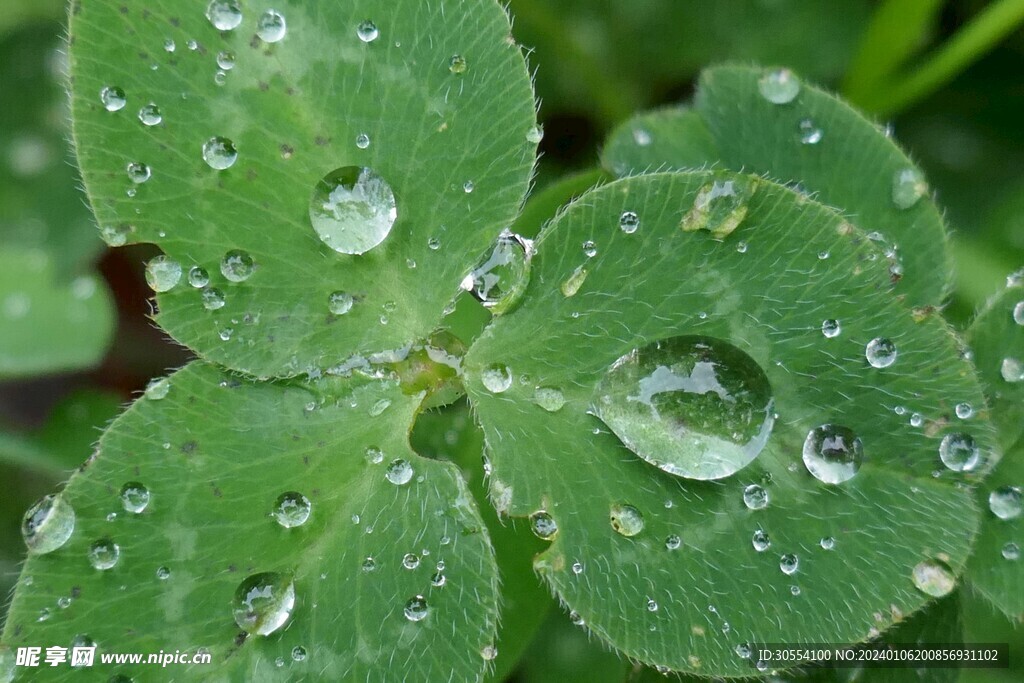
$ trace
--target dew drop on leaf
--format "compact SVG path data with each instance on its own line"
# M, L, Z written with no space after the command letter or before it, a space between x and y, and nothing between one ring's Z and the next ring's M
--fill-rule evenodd
M1002 360L1000 367L1000 373L1004 381L1011 383L1015 383L1024 381L1024 362L1016 358L1011 357L1007 357Z
M157 256L148 262L145 269L146 282L154 292L165 292L174 288L180 281L182 274L182 267L178 262L166 256Z
M207 286L210 281L209 273L203 268L199 266L194 266L189 270L188 277L189 286L200 289Z
M30 507L23 516L21 528L23 537L30 552L36 554L44 554L52 552L63 546L71 536L75 527L76 517L72 506L59 494L45 496Z
M825 537L820 540L819 544L822 549L826 550L830 550L834 549L835 545L835 539L832 537Z
M545 511L541 510L530 515L530 521L531 529L535 535L542 539L549 540L553 538L557 534L558 526L553 517Z
M626 537L631 537L635 536L641 532L645 525L643 514L634 506L620 503L611 506L609 519L612 529L617 533Z
M1024 326L1024 300L1016 303L1012 311L1012 315L1014 322L1018 325Z
M404 608L404 614L407 619L412 622L417 622L421 621L427 617L430 609L424 595L417 595L408 600Z
M901 210L906 210L915 206L928 191L928 186L921 171L914 168L905 168L895 172L892 182L891 196L894 205Z
M492 393L502 393L508 390L512 386L513 378L511 370L507 366L500 364L493 364L484 369L481 375L481 381L485 388Z
M284 16L275 10L268 10L260 16L257 22L256 34L264 41L268 43L275 43L280 41L286 36L286 22Z
M127 102L125 93L121 88L114 86L107 86L102 89L100 95L101 102L105 109L110 112L115 112L124 108Z
M792 71L783 68L769 71L758 80L758 88L764 99L773 104L786 104L792 102L800 92L801 86L800 81Z
M579 291L585 282L588 275L588 270L582 266L578 266L560 286L561 293L568 298L575 296Z
M963 420L971 418L974 414L973 407L968 403L960 403L955 406L955 413L958 418Z
M865 356L871 366L878 369L887 368L895 363L898 353L896 346L893 342L888 339L882 338L874 338L866 345L865 352Z
M215 28L220 31L229 31L237 28L240 24L243 18L241 9L238 3L233 0L213 0L208 6L206 12L206 17Z
M1003 520L1010 520L1021 516L1024 506L1024 494L1021 487L1006 485L992 491L989 496L989 508L996 517Z
M307 656L307 652L305 648L301 646L295 646L291 651L291 657L293 661L300 662L305 660Z
M234 144L230 139L220 136L211 138L204 143L202 149L202 158L211 169L218 170L225 170L229 168L236 162L238 155L237 149Z
M551 387L539 387L535 390L533 399L534 403L543 409L549 412L557 412L565 405L565 399L563 394L559 389Z
M168 567L161 565L163 566L158 567L155 573L157 579L163 581L167 580L171 577L172 573Z
M715 239L723 239L732 233L741 223L747 215L749 201L755 189L755 182L746 178L735 178L728 180L717 180L703 186L696 195L692 209L684 217L681 224L682 229L687 232L705 230L710 232Z
M832 424L824 424L809 431L803 446L803 462L810 473L818 480L828 484L839 484L851 479L859 471L863 458L863 446L859 437L849 428Z
M943 561L936 559L929 559L921 562L912 569L912 580L916 588L927 595L934 597L941 597L950 593L955 588L955 579L952 571Z
M1021 553L1020 546L1014 542L1008 542L1001 548L1001 554L1004 559L1011 561L1015 561L1019 560Z
M459 75L465 74L468 69L468 64L466 59L461 55L456 54L451 57L449 61L449 70L452 74Z
M139 514L146 510L150 502L151 496L150 492L146 486L138 482L128 482L123 485L120 492L120 500L125 511L135 514Z
M351 310L354 304L354 299L351 294L339 291L331 294L328 298L328 308L331 314L336 315L345 315Z
M823 335L829 339L838 337L841 333L841 322L835 319L827 319L823 321L821 330Z
M801 143L807 145L816 145L823 139L824 135L822 129L815 124L813 120L809 119L802 119L798 125L799 135Z
M781 556L779 566L782 572L787 575L791 575L797 572L799 567L799 558L794 554L785 554Z
M367 20L362 22L358 25L356 30L358 38L365 43L371 43L379 37L379 30L373 21Z
M357 148L363 150L369 148L371 141L369 135L364 133L357 135L355 142Z
M377 567L375 559L372 557L366 557L362 563L361 568L364 573L371 573L375 571Z
M346 166L330 172L316 185L309 202L309 216L313 228L321 240L329 247L338 253L356 255L362 254L379 245L387 238L398 216L396 200L391 186L379 175L368 167Z
M940 459L947 468L956 472L968 472L974 469L978 465L981 458L980 450L973 437L965 433L952 433L946 435L940 443L939 450Z
M307 497L300 493L292 491L283 493L276 499L272 511L272 515L277 523L284 528L292 528L304 525L310 516L312 505Z
M768 491L761 486L756 484L752 484L745 487L743 493L743 500L745 505L748 509L755 510L763 509L768 505L769 499Z
M752 547L758 552L763 552L769 549L771 545L770 535L758 528L754 533L752 537Z
M499 237L492 251L462 282L462 287L496 315L510 311L518 303L529 282L532 253L532 243L508 230L504 230Z
M132 162L127 165L126 170L129 180L135 184L142 184L148 181L151 176L151 170L146 164L138 162Z
M116 566L120 557L120 547L116 543L109 539L100 539L91 544L88 551L88 559L91 566L95 569L104 571L109 570Z
M160 400L164 398L168 395L171 385L169 378L157 378L152 380L148 383L144 392L145 397L150 400Z
M246 281L253 273L256 267L254 259L246 252L241 250L231 250L226 253L222 259L220 265L220 269L223 276L231 282L240 283Z
M220 289L211 287L203 289L201 294L201 298L204 308L211 311L221 309L226 303L226 297Z
M672 534L667 537L665 542L665 546L667 550L673 551L678 549L682 546L682 541L681 537L675 534Z
M365 450L364 457L368 464L379 464L383 462L384 454L382 450L376 447L369 447Z
M240 628L249 633L266 636L275 632L286 624L294 608L295 600L295 587L291 576L282 573L266 572L252 575L243 580L236 589L232 603L232 611L235 622Z
M620 229L626 234L633 234L639 229L640 221L638 214L632 211L626 211L621 214L619 222Z
M158 106L152 102L139 109L138 117L141 123L146 126L154 126L160 124L163 120L161 112Z
M498 656L498 652L497 648L493 645L487 645L481 649L481 657L486 661L493 661Z
M527 130L526 138L529 143L536 145L541 143L544 137L544 131L543 126L536 125Z
M686 478L704 480L725 478L746 466L760 453L768 439L774 423L773 396L768 380L760 366L743 351L719 339L700 336L682 336L659 341L628 353L614 362L599 383L593 405L594 413L638 456L669 473Z
M408 570L416 569L420 564L420 558L417 554L409 553L404 556L402 562L403 567Z
M216 57L216 61L219 68L225 71L229 71L234 68L236 61L235 53L228 51L220 51Z
M414 471L410 463L403 459L396 459L390 463L386 469L385 474L386 479L393 484L398 485L404 485L409 483L413 477Z

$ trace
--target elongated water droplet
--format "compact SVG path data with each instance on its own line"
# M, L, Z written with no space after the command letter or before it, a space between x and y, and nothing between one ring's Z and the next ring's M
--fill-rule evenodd
M637 455L669 473L692 479L718 479L731 475L751 462L763 449L774 424L774 403L771 388L763 371L745 352L721 340L698 336L682 336L659 341L624 355L613 364L599 384L593 407L595 414Z
M530 519L531 528L534 534L543 539L548 540L553 539L558 530L558 525L552 516L544 510L531 514Z
M241 9L238 3L233 0L213 0L208 6L206 13L206 17L215 28L220 31L231 31L239 26L243 17Z
M1024 495L1021 488L1016 486L1005 485L992 491L989 496L989 507L993 514L1000 519L1005 520L1014 519L1021 516L1024 506Z
M630 537L635 536L641 532L645 525L643 514L638 509L631 505L625 504L614 504L610 510L610 523L613 530L623 536Z
M379 31L375 23L369 20L367 20L360 23L357 27L357 35L360 40L365 43L370 43L376 40L379 36Z
M575 296L583 285L588 275L588 270L582 266L578 266L562 284L560 288L563 295L568 298Z
M481 382L487 390L493 393L502 393L508 390L512 385L513 378L511 370L507 366L500 364L493 364L482 371L481 376Z
M21 528L23 537L30 553L43 554L52 552L63 546L71 536L75 527L76 516L72 506L64 500L60 494L45 496L30 507L23 516Z
M756 484L745 486L743 493L743 500L745 505L748 509L755 510L763 509L768 505L769 499L768 491L761 486Z
M425 596L417 595L408 600L404 608L404 614L407 619L412 622L419 622L426 618L429 614L430 609Z
M565 405L565 399L563 394L559 389L550 387L538 387L534 393L534 403L549 412L557 412Z
M768 72L759 79L758 86L761 95L769 102L773 104L786 104L792 102L800 92L801 86L799 79L788 69L777 69Z
M232 604L233 617L237 625L248 633L265 636L275 632L285 625L294 609L295 599L295 587L291 576L282 573L266 572L252 575L241 582L235 592Z
M223 276L231 282L240 283L246 281L253 273L256 267L255 261L247 252L240 250L231 250L225 254L220 263L220 269Z
M940 443L939 449L940 459L948 469L957 472L969 472L976 468L981 459L981 453L973 437L965 433L952 433L946 435Z
M171 290L179 283L182 275L182 267L178 262L166 256L157 256L149 261L146 266L145 275L147 283L154 292L165 292Z
M508 312L514 308L521 298L529 282L532 256L532 245L529 241L505 229L499 237L492 252L463 280L462 287L496 315Z
M280 41L286 36L286 22L284 16L280 13L274 10L268 10L260 16L257 22L256 32L260 39L268 43L275 43Z
M278 497L273 506L272 515L279 525L285 528L291 528L303 525L310 517L312 505L308 498L297 492L285 492Z
M921 171L914 168L906 168L898 171L894 174L892 184L892 200L897 209L906 210L912 208L928 191L928 186Z
M154 126L159 124L163 121L161 112L158 106L153 103L149 103L141 108L139 112L138 117L141 123L146 126Z
M880 369L889 367L896 361L898 354L896 346L892 341L884 338L874 338L866 346L865 353L866 358L872 367Z
M150 400L161 400L167 396L171 387L171 383L169 378L156 378L148 383L144 392L145 397Z
M127 102L125 94L121 88L114 86L107 86L102 89L100 95L101 102L105 109L110 112L115 112L124 108Z
M316 186L309 202L309 215L312 226L321 240L334 251L345 254L358 255L366 252L382 243L390 233L398 215L395 197L390 185L372 169L354 166L348 166L334 170L325 176Z
M936 559L931 559L920 562L912 569L912 580L916 588L928 595L934 597L941 597L950 593L955 588L955 578L952 571L943 561Z
M398 485L404 485L410 482L414 473L413 467L405 459L396 459L389 464L385 472L386 479L393 484Z
M746 178L735 178L726 180L717 180L702 187L696 196L693 206L683 219L681 225L682 229L687 232L703 230L709 231L715 239L723 239L733 232L745 218L748 210L748 203L756 188L754 181Z
M202 149L202 157L209 167L216 170L225 170L229 168L236 162L238 155L237 149L234 144L230 139L220 136L211 138L204 143Z
M136 514L140 514L149 506L151 495L147 487L138 482L128 482L122 486L120 493L120 498L124 509L128 512Z
M859 471L863 458L863 446L859 437L849 428L832 424L825 424L809 431L803 446L803 461L809 472L817 479L828 484L839 484L849 480Z
M88 552L88 559L91 566L95 569L103 571L109 570L116 566L120 557L120 547L116 543L109 539L102 539L96 541L91 544Z

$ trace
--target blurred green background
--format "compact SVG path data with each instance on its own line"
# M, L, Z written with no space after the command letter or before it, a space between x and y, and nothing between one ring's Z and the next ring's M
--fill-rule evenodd
M725 60L784 66L843 95L887 125L925 170L953 231L957 268L956 289L945 314L960 327L1024 259L1024 1L850 0L510 0L516 37L529 53L545 132L536 187L540 189L563 175L596 167L603 138L613 126L640 110L688 101L701 68ZM106 249L91 218L74 166L64 91L65 8L61 0L5 0L0 15L0 479L0 595L10 595L24 552L19 529L22 512L37 498L55 489L89 454L103 426L154 377L189 360L189 354L154 327L141 264L156 251L147 246ZM605 652L550 601L550 615L511 680L534 682L653 680L653 674ZM1011 641L1019 663L1024 657L1024 630L1006 623L968 595L961 595L966 639ZM964 681L1024 681L1024 668L1001 672L970 672ZM908 677L883 680L944 680L928 672L894 672Z

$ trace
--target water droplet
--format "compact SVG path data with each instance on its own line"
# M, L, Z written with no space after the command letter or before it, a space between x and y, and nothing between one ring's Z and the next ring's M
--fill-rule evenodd
M210 280L208 272L203 267L195 266L188 271L188 281L190 285L195 288L202 288L207 286Z
M310 517L312 504L303 494L296 492L285 492L278 497L273 506L272 515L279 525L285 528L293 528L303 525Z
M150 400L160 400L164 398L168 395L171 385L169 378L157 378L152 380L148 383L144 392L145 397Z
M1019 545L1014 542L1008 542L1001 548L1001 554L1004 559L1012 561L1017 561L1021 555L1021 551Z
M498 652L497 648L493 645L488 645L481 649L481 654L482 658L486 661L493 661L498 656Z
M149 506L151 495L147 487L138 482L128 482L123 485L120 492L120 497L123 508L127 511L136 514L142 513Z
M822 549L827 550L832 550L835 545L835 539L832 537L825 537L820 540L819 544Z
M456 54L451 57L449 61L449 71L453 74L458 75L462 75L466 73L468 69L468 63L464 56Z
M410 621L414 622L418 622L426 618L429 613L429 606L424 596L417 595L409 600L408 600L404 608L405 617Z
M275 43L280 41L285 37L286 31L286 21L282 14L274 10L268 10L260 16L257 22L256 34L264 41L268 43Z
M369 135L364 133L357 135L355 142L358 149L365 150L370 146L371 142Z
M368 447L365 452L364 456L367 463L370 464L380 464L384 458L384 454L382 450L376 447Z
M581 626L585 624L585 621L581 615L577 612L573 610L574 611L570 611L569 616L571 623L577 626Z
M755 510L763 509L768 505L769 499L768 491L761 486L756 484L745 486L743 493L743 500L745 505L748 509Z
M1017 358L1007 357L1002 360L1000 371L1001 375L1005 382L1015 383L1024 381L1024 363Z
M151 176L151 170L145 163L133 162L127 165L126 170L129 180L135 184L142 184L149 180Z
M1021 488L1016 486L1005 485L994 490L990 493L989 500L989 507L993 514L1000 519L1005 520L1014 519L1021 516L1024 506L1024 495Z
M362 563L361 566L362 571L366 573L370 573L376 570L377 567L375 559L372 557L366 557Z
M809 472L817 479L828 484L839 484L850 480L860 469L863 458L863 446L859 437L849 428L832 424L826 424L810 430L803 445L803 461Z
M869 363L872 367L880 369L889 367L895 363L898 354L896 346L892 341L884 338L874 338L866 346L865 355Z
M466 181L463 186L463 189L466 194L471 194L475 189L475 185L473 181Z
M238 154L234 144L231 140L223 137L212 137L203 144L202 151L202 157L208 166L216 170L224 170L230 168L237 161Z
M948 565L938 559L930 559L921 562L914 567L912 573L912 580L916 588L928 595L934 597L941 597L950 593L955 588L955 578Z
M533 400L536 405L549 412L558 412L565 404L565 397L559 389L550 387L539 387L535 390Z
M45 496L30 507L23 516L21 528L23 537L30 552L36 554L44 554L52 552L63 546L71 536L74 530L76 517L72 506L64 500L60 494Z
M970 419L974 414L973 407L968 403L960 403L955 406L955 414L960 419Z
M754 181L744 178L735 178L728 180L718 180L703 186L696 196L692 209L684 217L681 224L682 229L687 232L703 230L709 231L715 239L723 239L733 232L745 218L748 210L748 203L755 189Z
M224 71L229 71L234 68L236 61L236 57L234 53L229 51L220 51L216 57L217 66Z
M838 320L832 319L827 319L823 321L821 329L823 334L826 338L837 338L841 333L841 324Z
M163 121L161 112L158 106L152 102L139 109L138 117L141 123L146 126L154 126L159 124Z
M814 145L820 142L823 138L823 130L816 125L812 119L803 119L798 124L800 140L802 144L809 145Z
M767 533L760 529L757 529L752 536L752 545L757 552L763 552L769 549L771 545L770 537Z
M213 0L208 6L206 13L206 17L215 28L220 31L229 31L238 27L242 20L242 12L238 3L233 0Z
M155 574L157 579L162 581L167 580L171 577L172 573L168 567L164 566L157 567Z
M119 560L120 554L120 547L110 539L102 539L94 542L90 545L88 552L88 559L91 566L95 569L104 571L109 570L116 566Z
M548 540L553 539L559 529L557 523L551 515L545 511L541 510L534 513L530 516L530 522L531 528L534 534L543 539Z
M575 561L571 566L571 570L575 575L579 575L583 573L584 569L583 565L579 561Z
M178 262L166 256L157 256L149 261L146 266L145 275L147 283L154 292L165 292L174 288L180 280L182 275L182 267Z
M403 567L408 570L416 569L420 564L420 557L413 553L409 553L404 556L402 562Z
M110 112L115 112L124 108L127 102L125 94L121 88L114 86L107 86L102 89L100 95L101 102L105 109Z
M1013 319L1017 325L1024 326L1024 301L1020 301L1015 304L1013 309L1012 314Z
M940 459L947 468L956 472L970 472L978 465L981 458L981 453L973 437L965 433L952 433L946 435L942 440L939 447Z
M796 573L799 567L799 558L794 554L786 554L781 556L779 565L780 569L784 574L789 575Z
M913 413L910 418L909 422L910 422L911 426L916 427L921 427L923 423L923 416L918 413Z
M331 294L328 299L328 307L330 312L334 315L345 315L351 310L354 304L354 299L352 295L345 292L338 291Z
M404 485L409 483L413 476L414 472L413 468L410 463L403 459L396 459L389 464L385 472L386 479L393 484L398 485Z
M438 571L432 575L431 580L431 585L435 587L443 587L446 583L446 576L442 571Z
M223 276L231 282L240 283L246 281L253 273L256 267L255 261L247 252L240 250L231 250L225 254L220 263L220 270Z
M469 292L486 307L497 315L507 312L519 301L529 282L532 253L532 246L530 242L506 229L500 235L492 251L463 281L462 288Z
M511 370L507 366L500 364L493 364L482 371L481 376L481 382L487 390L493 393L502 393L508 390L512 386L513 380L513 376Z
M792 102L800 92L801 85L799 80L791 70L782 68L770 71L761 77L758 82L759 91L766 100L773 104L786 104Z
M578 266L561 285L560 289L563 295L568 298L576 295L584 284L588 275L588 270L582 266Z
M659 607L658 603L652 599L648 599L646 605L648 612L654 612L658 611Z
M221 309L226 303L225 296L221 290L216 288L204 288L201 294L201 298L204 308L211 311Z
M253 574L241 582L235 592L232 604L233 617L237 625L248 633L266 636L280 629L289 619L295 604L295 589L293 580L289 575L273 572Z
M379 37L379 31L375 23L369 20L367 20L360 23L356 29L358 38L365 43L371 43Z
M123 224L113 226L105 226L101 228L101 237L109 246L113 247L124 246L127 242L128 236L132 229L131 225Z
M528 130L526 136L527 141L531 144L536 145L540 144L542 142L544 135L544 131L543 126L535 125Z
M914 168L905 168L894 173L892 184L892 201L898 209L905 210L912 208L927 193L929 188L921 171Z
M623 536L632 537L640 533L643 529L645 524L643 515L638 509L631 505L625 504L613 504L610 510L610 522L613 530Z
M665 542L665 546L667 550L673 551L678 549L682 546L682 541L681 537L675 534L672 534L667 537Z
M316 185L309 204L309 215L312 226L321 240L334 251L345 254L360 255L382 243L390 232L397 218L397 207L394 194L390 185L370 168L347 166L335 170L328 174Z
M172 39L166 39L164 42L164 50L169 53L174 53L176 49L176 42Z
M721 340L698 336L682 336L659 341L624 355L613 364L599 384L593 408L595 413L634 453L667 472L691 479L718 479L731 475L751 462L763 449L774 424L774 404L770 385L762 369L743 351Z
M634 234L638 229L640 224L640 220L637 213L630 211L626 211L621 214L619 224L621 230L626 234Z

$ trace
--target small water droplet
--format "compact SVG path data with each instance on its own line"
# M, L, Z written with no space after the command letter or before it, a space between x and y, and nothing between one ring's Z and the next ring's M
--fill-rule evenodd
M493 645L487 645L481 649L481 657L486 661L493 661L498 656L498 652L497 648Z
M912 580L916 588L928 595L934 597L942 597L950 593L955 588L955 578L948 565L937 559L931 559L920 562L912 569Z
M171 577L172 573L170 569L165 566L159 566L155 573L157 579L162 581L167 580Z
M429 613L429 606L424 596L420 595L416 596L408 600L404 608L404 614L407 619L412 622L418 622L426 618Z
M626 234L632 234L636 232L640 225L640 220L638 214L632 211L626 211L621 214L619 222L620 229Z
M682 546L682 541L681 537L675 534L672 534L667 537L665 542L665 546L667 550L673 551L678 549Z
M236 61L236 57L234 53L229 51L220 51L216 57L216 62L219 68L224 71L229 71L234 68Z
M1004 559L1011 561L1017 561L1021 556L1021 550L1018 544L1014 542L1008 542L1001 548L1001 554Z
M645 525L643 514L638 509L631 505L625 504L613 504L610 510L610 523L614 531L625 537L631 537L635 536L641 532Z
M533 399L534 403L543 409L549 412L558 412L565 404L565 399L563 394L559 389L551 387L539 387L535 390Z
M1024 301L1020 301L1015 304L1012 312L1012 316L1015 323L1018 325L1024 326Z
M362 133L356 136L355 143L358 149L365 150L370 146L371 142L369 135Z
M364 456L367 463L375 465L383 462L384 454L382 450L376 447L368 447L365 452Z
M743 499L744 503L748 509L755 510L763 509L768 505L769 499L768 491L761 486L756 484L745 486L743 493Z
M347 166L335 170L325 176L316 186L309 202L309 215L312 226L322 241L336 252L354 255L362 254L381 244L389 234L398 216L396 201L391 186L370 168Z
M752 536L752 545L757 552L763 552L769 549L771 545L770 535L760 529L757 529Z
M820 540L819 544L822 549L827 550L832 550L835 545L835 539L832 537L825 537Z
M275 43L280 41L286 36L286 22L284 16L277 11L271 9L263 13L257 21L256 33L259 38L268 43Z
M375 23L369 20L365 20L358 25L356 30L358 38L365 43L370 43L376 40L379 36L379 31Z
M152 102L139 109L138 117L141 123L147 127L157 125L162 122L162 115L158 106Z
M1005 382L1014 383L1024 381L1024 362L1016 358L1011 357L1007 357L1002 360L1000 368L1000 373Z
M372 557L366 557L362 563L361 566L362 571L366 573L370 573L375 571L377 567L375 559Z
M756 187L752 180L744 178L735 178L727 180L717 180L702 187L696 196L692 208L683 218L681 228L687 232L705 230L710 232L715 239L723 239L735 231L747 215L749 201Z
M276 499L272 511L272 515L278 524L285 528L292 528L304 525L310 516L312 504L307 497L300 493L292 491L283 493Z
M154 292L165 292L174 288L180 280L182 275L182 267L178 262L166 256L157 256L149 261L146 266L145 275L147 283Z
M124 91L120 87L112 86L107 86L102 89L100 95L101 102L105 109L110 112L115 112L124 108L127 101Z
M76 516L72 506L64 500L60 494L45 496L30 507L23 516L21 528L24 540L30 552L36 554L44 554L52 552L63 546L71 536L75 527Z
M241 582L236 590L232 604L233 617L237 625L248 633L265 636L273 633L285 625L290 617L295 605L295 587L292 578L287 574L272 572L253 574Z
M202 288L207 286L210 280L208 272L204 268L197 266L193 266L188 273L188 281L190 285L195 288Z
M659 607L658 603L652 599L648 599L646 605L648 612L654 612L658 611Z
M481 382L488 391L495 394L505 392L512 386L513 380L513 375L511 370L507 366L500 364L493 364L482 371L481 376Z
M492 251L463 281L462 287L496 315L510 311L520 299L529 282L532 251L531 242L505 229L500 235Z
M794 554L785 554L780 557L779 567L782 572L787 575L791 575L797 572L799 567L799 558Z
M453 74L458 75L462 75L466 73L468 69L468 61L461 55L456 54L451 57L449 61L449 71Z
M464 183L463 188L464 193L471 194L475 189L475 182L469 180Z
M826 424L810 430L803 445L803 461L809 472L820 481L829 484L838 484L848 481L859 471L863 458L863 446L859 437L849 428L832 424Z
M792 102L800 92L801 83L794 73L788 69L771 70L761 77L758 82L758 87L761 94L767 101L773 104L786 104Z
M588 275L588 270L582 266L578 266L561 285L560 289L563 295L568 298L576 295L584 284Z
M1019 486L1004 485L992 491L989 496L989 507L993 514L1000 519L1009 520L1020 517L1024 508L1024 494Z
M402 562L403 567L408 570L416 569L420 564L420 557L413 553L409 553L404 556Z
M235 330L231 327L225 327L220 330L218 334L219 338L223 341L229 341L232 337Z
M874 338L866 345L865 352L866 358L871 366L878 369L887 368L895 363L898 353L896 346L893 342L885 338Z
M211 311L221 309L226 303L225 296L221 290L216 288L206 288L202 290L201 297L204 308Z
M169 378L157 378L152 380L148 383L144 392L145 397L150 400L160 400L164 398L168 395L171 385Z
M120 547L110 539L102 539L94 542L90 545L88 552L88 559L91 566L95 569L104 571L109 570L116 566L120 557Z
M916 428L922 426L924 420L922 415L918 413L913 413L911 416L909 421L911 425Z
M176 49L176 42L172 39L166 39L164 42L164 50L169 53L174 53Z
M151 170L146 164L138 162L132 162L127 165L126 172L130 181L137 185L147 182L151 176Z
M542 125L535 125L528 130L526 136L527 141L531 144L536 145L540 144L542 142L544 135L544 130Z
M906 210L912 208L923 197L927 194L929 188L922 172L914 168L906 168L898 171L894 174L892 185L892 201L899 210Z
M824 336L829 339L838 337L841 333L841 325L840 321L833 319L827 319L823 321L821 329Z
M218 136L209 139L203 144L202 151L202 158L211 169L218 170L225 170L229 168L236 162L238 155L237 149L232 141L227 138Z
M946 435L940 443L939 449L940 459L947 468L955 472L969 472L976 468L981 459L981 453L973 437L965 433L952 433Z
M385 472L386 479L393 484L398 485L404 485L409 483L413 477L414 471L410 463L403 459L396 459L389 464Z
M293 661L300 662L305 660L307 656L307 652L305 648L301 646L295 646L291 651L291 657Z
M812 119L803 119L798 124L800 140L802 144L809 145L817 145L823 138L823 130L816 125Z
M530 523L532 532L542 539L549 540L553 539L558 530L558 525L552 516L545 511L541 510L533 513L530 517Z
M151 495L147 487L138 482L128 482L123 485L120 492L120 498L124 509L129 512L136 514L142 513L149 506Z
M955 414L960 419L970 419L974 414L973 407L968 403L960 403L955 406Z
M241 9L238 3L233 0L213 0L208 6L206 13L206 17L215 28L220 31L231 31L239 26L243 18Z
M571 570L575 575L579 575L583 573L584 569L583 565L579 561L575 561L571 566Z
M255 261L247 252L240 250L232 250L227 252L220 262L220 270L223 276L231 282L240 283L246 281L253 273L256 267Z

